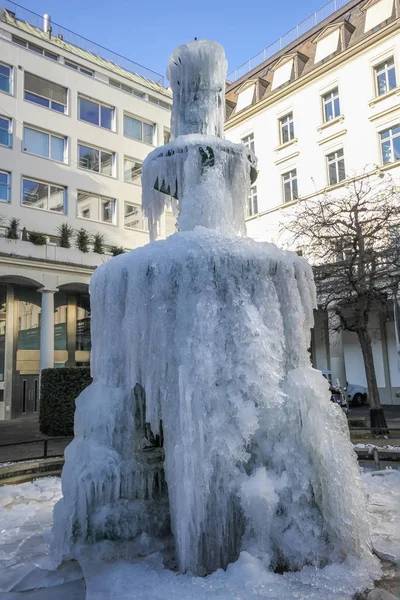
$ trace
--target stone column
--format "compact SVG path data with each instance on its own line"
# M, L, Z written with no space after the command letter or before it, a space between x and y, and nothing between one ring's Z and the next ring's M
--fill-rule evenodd
M329 344L330 364L330 369L332 376L332 384L335 385L338 378L341 385L343 388L346 384L346 375L344 354L343 339L342 331L337 329L339 322L339 317L330 311L329 310L328 317Z
M14 377L16 341L17 337L16 314L15 297L14 284L7 284L6 324L5 337L5 344L4 395L4 419L7 420L12 418L12 406Z
M40 372L44 369L49 368L53 368L54 364L54 295L57 290L43 288L39 290L42 294L41 315L40 338Z

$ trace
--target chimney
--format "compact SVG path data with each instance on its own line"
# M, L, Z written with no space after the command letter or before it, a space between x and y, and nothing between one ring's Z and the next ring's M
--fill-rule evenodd
M44 14L43 25L43 29L46 34L47 32L50 38L51 35L51 29L52 31L51 24L51 17L48 13Z

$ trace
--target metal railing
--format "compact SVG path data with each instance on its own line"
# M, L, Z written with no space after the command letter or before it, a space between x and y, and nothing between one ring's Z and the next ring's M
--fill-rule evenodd
M0 444L0 463L7 462L11 463L60 457L64 455L64 449L73 438L70 436L61 436L63 437L46 438ZM33 450L29 452L29 445ZM38 448L38 444L41 448L41 453Z
M337 10L341 8L349 2L349 0L332 0L315 12L264 49L228 74L228 81L233 82L241 77L281 50L289 44L333 14Z
M141 76L164 87L164 77L160 74L115 52L64 27L51 20L51 33L52 37L59 37L66 42L92 53L102 59L107 60L130 72ZM6 10L14 13L16 18L38 28L43 32L44 26L44 17L10 0L5 0L0 3Z

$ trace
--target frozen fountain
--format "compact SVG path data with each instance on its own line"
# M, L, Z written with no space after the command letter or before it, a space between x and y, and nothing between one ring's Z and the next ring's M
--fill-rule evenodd
M62 482L63 497L56 506L53 551L56 559L78 557L92 546L110 542L134 548L144 534L172 548L171 568L201 576L226 567L244 552L260 561L267 570L284 572L339 563L349 558L372 560L363 489L343 412L329 401L328 385L320 373L311 368L308 350L315 303L315 290L310 266L296 255L245 237L244 207L251 180L256 177L255 158L244 146L223 139L224 99L226 64L223 48L215 42L196 41L174 50L167 73L173 90L172 141L148 155L143 167L143 208L149 220L151 235L155 240L166 203L173 202L180 232L116 258L98 268L91 281L93 383L78 397L75 419L75 438L66 451Z

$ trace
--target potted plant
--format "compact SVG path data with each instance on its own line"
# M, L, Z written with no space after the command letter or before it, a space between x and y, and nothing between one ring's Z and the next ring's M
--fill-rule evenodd
M6 232L5 237L9 239L15 240L19 239L19 229L20 219L16 218L11 218L10 217L8 226Z
M57 230L59 237L59 246L63 248L70 248L71 246L71 239L74 235L74 231L73 227L69 225L65 222L60 225L57 229Z
M88 231L83 228L80 228L82 229L76 231L75 238L75 244L77 248L78 249L82 252L86 253L89 252L90 236L88 232Z
M47 241L47 237L44 233L31 231L33 232L28 232L28 241L29 241L34 244L40 246L45 245Z
M115 256L125 253L125 249L122 247L115 246L111 246L109 249L112 255Z
M100 254L104 254L104 235L100 233L95 233L92 240L93 246L93 252L96 253Z

